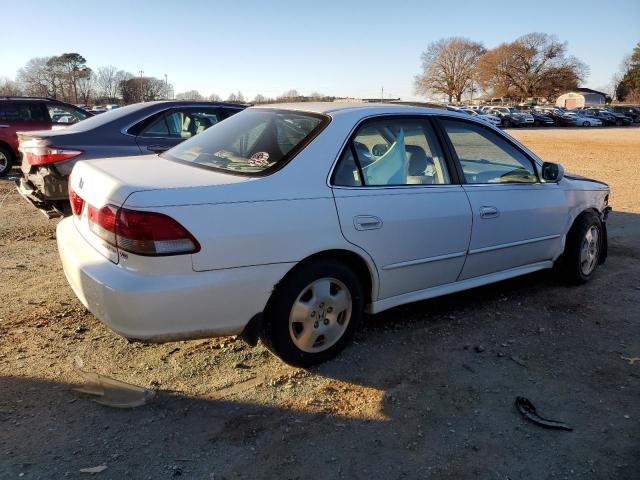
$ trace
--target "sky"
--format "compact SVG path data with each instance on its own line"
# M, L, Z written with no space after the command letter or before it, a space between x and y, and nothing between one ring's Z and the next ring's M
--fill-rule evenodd
M17 71L31 58L77 52L84 56L92 69L110 64L135 74L163 78L166 74L176 93L195 89L206 95L215 93L225 98L232 92L241 91L248 100L259 94L275 97L292 88L305 95L315 91L328 95L379 99L383 88L385 98L417 99L412 81L421 69L420 53L432 42L444 37L462 36L478 41L491 48L533 31L549 33L568 43L568 51L590 66L590 74L583 86L604 89L619 69L622 60L640 40L640 0L584 0L434 1L286 0L254 1L144 0L62 1L10 0L2 4L3 26L0 32L0 77L14 78Z

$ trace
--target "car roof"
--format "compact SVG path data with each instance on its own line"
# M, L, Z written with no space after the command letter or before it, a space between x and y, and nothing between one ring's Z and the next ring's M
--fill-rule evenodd
M347 112L352 113L356 111L364 115L386 113L423 114L427 113L436 114L442 113L448 110L441 108L435 108L389 103L351 103L329 102L301 102L299 103L286 103L266 104L253 107L251 108L265 108L325 114L333 116Z
M204 100L200 101L186 100L155 100L157 101L152 101L140 103L137 105L146 106L160 105L181 106L211 106L232 107L245 108L250 105L240 103L222 102L213 102Z

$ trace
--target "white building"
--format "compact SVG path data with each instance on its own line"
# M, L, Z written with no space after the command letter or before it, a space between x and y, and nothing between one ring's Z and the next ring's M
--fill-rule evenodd
M604 106L606 102L606 94L593 90L585 88L580 88L573 92L569 92L559 96L556 101L556 106L571 109L583 107L589 107Z

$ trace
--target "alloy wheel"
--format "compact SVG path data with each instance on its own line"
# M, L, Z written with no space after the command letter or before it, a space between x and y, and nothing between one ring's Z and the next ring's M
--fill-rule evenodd
M334 278L320 278L307 285L298 296L293 304L289 317L289 333L292 341L298 349L308 353L318 353L328 349L337 343L346 331L351 318L353 305L351 294L345 284Z
M4 172L8 167L9 163L9 159L5 153L1 151L0 152L0 174L4 173Z
M599 238L600 236L598 226L592 225L585 234L582 241L580 253L580 268L583 275L587 276L591 274L596 267L599 255L599 247L600 249Z

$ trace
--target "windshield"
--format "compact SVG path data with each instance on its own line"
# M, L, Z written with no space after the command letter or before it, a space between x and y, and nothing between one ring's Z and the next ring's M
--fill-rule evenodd
M259 108L245 110L215 125L204 132L182 143L161 155L169 159L243 175L263 175L282 167L300 150L316 136L329 123L329 117L319 114L272 109Z

